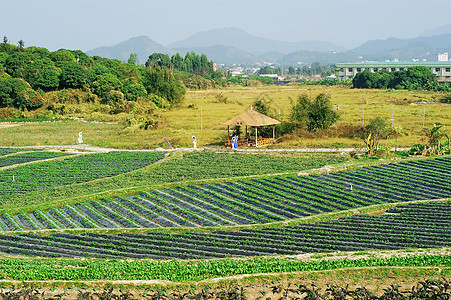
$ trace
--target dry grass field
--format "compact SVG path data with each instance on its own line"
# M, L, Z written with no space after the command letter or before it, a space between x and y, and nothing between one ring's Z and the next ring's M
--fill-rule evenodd
M160 112L157 129L147 130L136 128L127 128L121 122L117 124L74 121L60 121L44 123L26 123L13 127L2 127L0 131L0 146L48 145L74 144L79 131L83 131L84 143L96 146L137 149L149 149L157 147L167 147L163 139L167 138L175 147L192 147L191 136L196 135L198 142L198 146L211 144L219 146L227 134L227 129L222 123L248 109L256 99L263 98L271 102L273 115L279 118L279 107L281 120L288 120L292 101L305 92L313 98L321 92L330 95L332 104L339 105L340 119L335 126L324 132L294 134L278 140L274 148L307 147L364 147L363 142L357 138L341 137L352 126L362 125L362 106L364 111L364 123L377 116L385 118L391 127L393 113L393 126L401 127L404 135L398 138L398 146L407 146L420 142L424 136L422 132L423 124L423 112L425 111L424 127L431 128L435 122L451 127L451 105L439 103L444 94L432 92L385 90L361 90L335 86L317 86L293 85L285 86L237 87L187 92L185 102L178 108ZM386 141L382 141L382 145L392 145L395 139L391 138ZM201 128L201 108L202 110L202 131Z

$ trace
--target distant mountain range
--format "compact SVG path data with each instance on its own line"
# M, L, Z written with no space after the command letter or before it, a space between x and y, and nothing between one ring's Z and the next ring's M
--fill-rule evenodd
M140 63L144 64L151 53L164 53L172 55L178 52L183 55L190 50L200 54L204 53L216 63L229 65L236 64L250 65L268 63L273 63L287 65L310 64L316 62L323 64L331 64L339 62L382 61L397 59L401 61L410 61L414 59L433 61L437 60L437 53L447 52L451 53L451 22L450 24L425 32L417 38L401 39L393 37L383 40L371 40L353 49L346 49L338 45L322 41L308 41L291 43L253 36L238 28L223 28L197 33L183 40L164 46L152 40L146 36L139 36L109 47L102 47L87 51L87 55L118 59L122 61L127 61L131 53L136 53Z

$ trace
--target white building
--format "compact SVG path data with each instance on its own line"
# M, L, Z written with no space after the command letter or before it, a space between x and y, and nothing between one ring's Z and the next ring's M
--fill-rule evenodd
M438 61L440 62L449 61L448 57L448 53L439 53L438 56Z

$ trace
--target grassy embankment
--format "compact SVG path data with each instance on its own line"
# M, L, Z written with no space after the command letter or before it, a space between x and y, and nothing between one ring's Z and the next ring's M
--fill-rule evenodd
M274 113L277 117L279 106L282 120L288 118L290 107L290 98L295 100L299 94L306 93L314 97L320 93L326 93L331 96L332 104L342 105L339 110L341 117L335 127L325 132L312 134L302 134L300 138L295 136L287 137L272 147L326 147L349 146L364 147L363 142L355 138L339 137L350 130L345 127L351 125L357 126L362 124L362 104L364 108L364 116L365 122L377 116L385 118L391 123L392 111L394 107L394 124L402 127L407 135L398 138L398 146L408 146L419 142L422 137L423 108L426 109L425 127L430 128L435 122L451 126L451 111L448 104L439 104L442 94L422 91L360 90L340 87L310 86L299 85L278 87L274 86L217 89L201 91L188 91L183 105L179 108L161 112L160 127L154 130L125 129L123 124L91 123L76 121L62 121L42 123L24 123L13 127L3 128L0 132L0 146L46 145L74 144L79 131L83 131L84 142L90 145L131 149L147 149L161 146L168 147L163 140L164 136L176 147L192 147L191 136L196 134L198 145L213 144L220 145L227 132L222 123L228 119L247 110L257 97L264 97L273 103ZM200 110L202 106L204 128L200 131ZM424 101L431 101L435 104L415 104ZM381 143L389 145L389 140ZM83 115L75 115L72 117L83 117Z

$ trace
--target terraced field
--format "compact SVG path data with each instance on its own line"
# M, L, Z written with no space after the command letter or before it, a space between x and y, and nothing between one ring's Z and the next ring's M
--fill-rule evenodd
M216 258L236 256L293 255L304 253L311 253L384 249L389 250L409 248L431 248L451 246L451 201L446 202L435 202L398 206L379 216L357 215L332 221L275 228L265 228L260 230L250 229L235 231L219 229L210 233L198 232L191 232L179 234L163 233L133 234L129 233L113 234L105 234L89 233L78 235L67 233L59 233L48 235L29 233L14 235L0 235L0 252L11 254L50 257L79 257L120 258L187 259Z
M47 210L37 210L31 213L23 213L16 215L4 214L0 216L0 227L2 231L21 230L78 228L135 228L142 227L149 228L185 226L189 227L212 226L222 226L270 223L324 213L378 204L430 199L438 199L451 197L451 157L440 158L382 165L314 176L283 176L260 179L233 181L218 183L182 186L145 191L133 196L112 198L68 205ZM82 175L80 180L87 180Z
M155 162L163 158L165 153L157 152L134 152L114 151L107 153L97 153L81 155L74 157L68 157L63 160L42 162L42 163L21 166L0 171L0 196L3 202L8 202L29 192L46 190L65 185L76 184L103 178L110 177L142 168ZM49 155L45 152L36 152L36 159L44 159ZM9 160L16 156L9 156L2 159Z
M49 159L67 156L72 154L60 152L52 152L34 151L32 152L19 153L12 155L4 156L0 156L0 168L10 166L21 164Z

